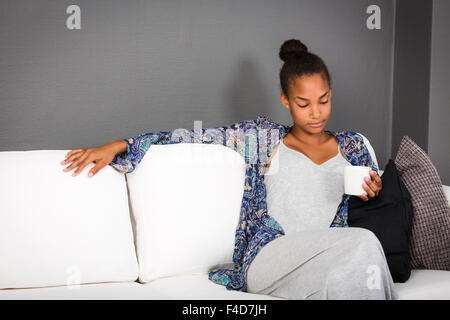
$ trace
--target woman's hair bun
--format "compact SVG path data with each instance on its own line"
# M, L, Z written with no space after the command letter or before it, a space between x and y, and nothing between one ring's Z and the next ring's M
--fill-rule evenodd
M308 52L308 50L307 46L303 44L300 40L295 39L291 39L285 41L280 48L279 52L279 56L281 60L285 62L290 59L298 57L302 54L306 52Z

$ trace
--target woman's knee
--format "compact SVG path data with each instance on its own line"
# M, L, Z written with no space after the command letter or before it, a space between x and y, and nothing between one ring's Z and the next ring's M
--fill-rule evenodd
M371 231L367 229L361 228L351 228L351 233L350 237L348 237L346 245L348 249L348 257L353 256L355 260L357 260L361 262L365 261L369 262L384 265L385 256L383 248L379 240L375 234Z
M354 243L362 244L367 245L374 245L377 247L381 247L381 245L378 238L373 232L368 229L357 227L351 227L350 230L352 230L352 235L351 240Z

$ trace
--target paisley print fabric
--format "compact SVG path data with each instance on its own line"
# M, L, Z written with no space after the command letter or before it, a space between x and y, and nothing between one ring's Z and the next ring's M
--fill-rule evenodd
M179 129L172 131L149 132L124 140L127 144L127 151L116 155L110 165L116 170L122 173L131 174L152 145L179 143L198 143L221 144L231 148L240 154L245 159L246 167L246 175L239 221L235 234L235 244L233 256L233 268L217 268L209 271L209 279L218 284L224 285L227 289L247 291L246 278L247 269L261 248L274 239L284 235L284 231L278 222L268 214L266 204L266 192L264 180L264 174L271 153L280 140L290 131L292 127L276 123L267 117L260 114L255 120L246 120L220 127L192 130ZM341 131L337 132L326 130L337 138L346 160L352 165L360 165L369 166L378 173L378 169L372 160L370 154L363 141L363 137L356 132L348 131ZM350 196L343 194L334 219L330 227L347 227L348 201Z

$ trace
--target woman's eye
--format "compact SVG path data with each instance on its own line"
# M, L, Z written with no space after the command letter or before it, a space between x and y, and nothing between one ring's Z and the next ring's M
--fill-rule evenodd
M303 105L305 106L301 105L298 104L299 107L301 108L305 108L309 106L310 105ZM329 101L328 100L324 102L320 102L320 104L327 104Z

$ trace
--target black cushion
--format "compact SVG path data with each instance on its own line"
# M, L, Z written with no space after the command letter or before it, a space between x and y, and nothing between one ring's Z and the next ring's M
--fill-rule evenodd
M411 199L411 195L400 178L394 161L390 158L381 177L382 183L382 188L377 197L364 201L360 198L356 196L350 196L348 207L348 223L349 227L359 227L367 229L373 232L379 240L383 248L390 271L394 282L404 282L409 279L411 271L410 239L412 226L413 210Z

